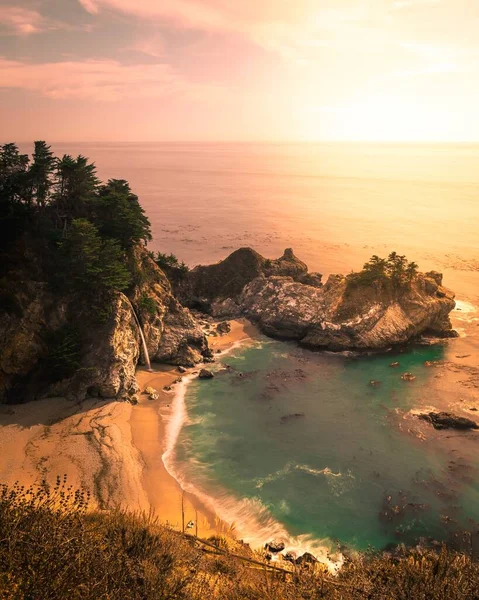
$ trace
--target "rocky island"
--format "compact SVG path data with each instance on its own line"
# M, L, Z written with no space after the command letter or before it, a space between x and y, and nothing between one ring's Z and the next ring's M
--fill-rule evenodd
M330 275L323 286L321 274L308 272L307 266L295 256L292 249L287 249L279 259L273 260L266 259L250 248L241 248L216 265L195 267L177 286L177 295L186 306L200 307L216 317L232 317L243 315L255 321L263 332L274 337L298 340L302 345L316 349L344 350L349 349L383 349L393 345L405 343L422 335L437 337L451 337L456 335L452 328L449 316L455 305L453 292L442 286L442 276L439 272L418 273L414 263L407 263L405 258L394 253L386 260L375 257L365 265L362 272L348 275Z

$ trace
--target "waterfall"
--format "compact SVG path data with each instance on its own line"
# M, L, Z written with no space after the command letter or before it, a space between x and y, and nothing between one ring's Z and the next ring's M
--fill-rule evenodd
M148 371L152 371L150 359L145 337L139 320L133 305L129 299L128 299L136 322L138 326L141 339L144 356Z

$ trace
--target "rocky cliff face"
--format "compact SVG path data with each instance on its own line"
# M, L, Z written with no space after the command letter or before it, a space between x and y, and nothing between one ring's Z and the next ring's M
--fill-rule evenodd
M182 306L178 299L173 295L170 283L165 275L145 252L139 249L136 253L136 262L139 266L142 280L135 287L131 297L133 303L142 324L151 360L186 366L193 366L205 357L210 355L206 338L200 327L188 309Z
M184 308L172 294L170 285L166 277L142 248L136 248L131 259L138 278L131 291L130 298L121 293L114 293L109 300L105 317L100 320L93 316L88 301L52 292L45 283L23 280L9 293L9 308L0 312L0 401L22 402L47 396L60 395L79 400L89 396L99 396L107 398L129 398L137 391L135 370L140 357L140 335L133 311L133 306L143 327L151 360L191 366L210 355L205 336L188 309ZM62 377L55 376L56 364L76 353L74 368ZM75 331L73 338L61 332Z
M321 287L321 275L317 273L308 273L307 265L298 259L291 249L286 249L284 253L280 258L273 260L266 259L251 248L240 248L223 260L213 265L203 266L197 266L175 285L175 294L185 306L203 309L217 316L226 315L232 315L241 311L237 301L245 286L258 277L285 276L291 277L295 281Z
M195 302L200 296L215 316L244 315L256 322L266 334L276 337L294 339L311 348L326 348L334 350L353 349L379 349L406 342L423 334L446 337L454 335L448 315L455 305L453 293L442 286L442 275L435 272L416 275L413 279L398 286L386 281L379 281L366 285L353 284L352 279L339 275L331 275L325 285L321 285L317 274L308 274L306 265L297 259L290 249L279 260L268 262L252 250L242 249L216 265L194 269L191 274L190 302ZM197 285L198 278L207 283L210 271L214 276L215 286L209 289ZM234 279L235 271L242 274L240 278ZM239 286L249 279L239 294Z
M353 349L379 349L406 342L425 333L442 336L453 333L448 314L455 306L453 294L443 287L429 293L430 279L420 274L411 284L395 293L381 288L370 290L349 290L346 278L333 277L322 289L312 288L283 277L256 279L245 287L239 302L245 315L257 322L264 332L273 336L299 340L303 345L313 348L326 348L334 350Z

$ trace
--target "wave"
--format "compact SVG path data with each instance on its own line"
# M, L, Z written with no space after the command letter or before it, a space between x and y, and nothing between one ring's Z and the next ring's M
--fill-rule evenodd
M477 310L475 306L471 303L464 301L460 300L456 300L456 305L453 312L459 312L468 314L469 313L473 313Z
M342 472L335 473L328 467L321 469L316 469L307 465L297 464L292 461L286 464L283 468L262 478L257 479L255 487L260 490L265 484L270 483L295 471L302 471L314 475L323 475L327 477L343 477Z
M268 509L259 498L245 498L239 499L227 491L217 490L214 497L199 488L188 479L175 460L175 449L182 427L188 418L185 400L188 386L196 376L187 374L178 385L172 404L172 411L170 419L166 422L166 447L162 457L163 462L168 473L177 480L183 490L193 494L210 510L226 523L233 525L236 535L255 548L263 547L265 543L273 539L282 540L285 544L285 550L301 554L308 551L315 556L333 572L340 568L342 561L342 555L333 557L329 555L334 549L331 541L327 539L319 540L310 534L292 536L281 523L274 518ZM337 477L341 474L336 474L326 467L321 472L328 477ZM296 465L301 470L309 470L314 474L315 470L306 465Z

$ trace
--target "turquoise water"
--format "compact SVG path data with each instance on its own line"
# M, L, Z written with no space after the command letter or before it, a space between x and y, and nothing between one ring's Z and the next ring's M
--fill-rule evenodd
M261 535L266 535L273 522L281 524L290 536L308 536L361 549L371 545L379 549L392 542L411 543L421 535L446 540L451 532L451 524L446 524L441 516L453 514L458 527L468 527L468 518L479 519L479 508L475 480L461 478L460 474L450 468L451 456L411 435L408 429L423 426L407 412L426 396L434 370L423 366L426 360L441 360L443 347L421 347L400 353L354 357L324 353L312 353L290 344L266 339L255 345L239 349L222 360L232 368L218 370L215 378L208 381L193 380L186 391L187 420L178 439L176 460L183 477L216 501L217 512L222 516L222 502L230 520L234 516L236 499L241 534L258 540L258 522L267 525ZM415 373L417 379L410 384L400 379L404 371ZM399 369L388 366L395 361L401 362ZM381 381L379 385L372 387L369 380Z

